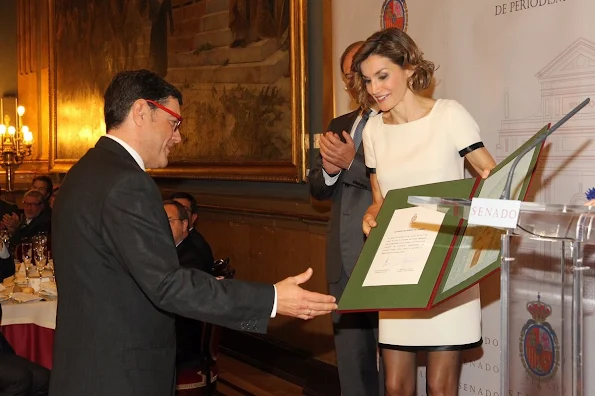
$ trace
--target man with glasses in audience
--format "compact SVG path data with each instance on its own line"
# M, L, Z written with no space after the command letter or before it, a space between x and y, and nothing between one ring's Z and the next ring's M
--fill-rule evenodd
M171 195L170 199L183 205L187 212L189 221L188 224L188 236L199 253L200 260L204 267L211 269L214 262L214 258L211 247L206 240L195 227L198 217L198 205L194 196L186 192L176 192Z
M167 167L170 150L183 139L180 134L182 93L150 70L121 71L112 80L104 94L104 114L107 133L67 173L55 202L52 221L52 241L57 285L59 294L50 392L51 396L80 396L129 395L158 396L173 395L175 386L175 314L243 331L265 332L271 317L285 315L308 320L336 309L335 298L305 290L298 286L312 277L311 269L272 285L215 278L198 269L181 267L158 185L145 170Z
M25 193L22 201L23 209L23 213L22 218L15 214L8 215L4 215L2 221L11 236L9 241L12 249L22 242L30 239L35 235L39 233L49 233L51 226L51 215L45 209L45 199L42 193L36 190L30 190Z
M176 320L176 364L177 388L190 389L202 388L206 387L207 374L204 365L206 357L202 350L203 322L177 315ZM213 261L206 262L201 251L197 249L190 238L188 230L189 220L187 208L177 201L166 199L163 203L168 218L180 265L187 268L195 268L210 273L212 268Z

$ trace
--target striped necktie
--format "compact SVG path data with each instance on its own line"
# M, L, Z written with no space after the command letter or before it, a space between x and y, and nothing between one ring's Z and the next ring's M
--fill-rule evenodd
M362 113L361 119L356 127L356 129L354 133L353 139L356 152L357 152L360 145L362 141L362 133L365 126L368 120L370 114L370 110L367 110Z

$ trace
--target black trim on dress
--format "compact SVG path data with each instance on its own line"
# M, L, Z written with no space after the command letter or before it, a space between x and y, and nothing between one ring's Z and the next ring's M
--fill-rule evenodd
M481 346L483 344L483 340L481 337L480 340L476 342L468 344L458 345L450 345L428 346L407 346L395 345L379 343L379 347L383 349L389 349L402 351L409 352L426 352L449 351L459 351L471 349Z
M484 146L483 142L480 141L465 148L459 151L459 155L462 157L464 157L468 154L472 152L477 149L484 147Z

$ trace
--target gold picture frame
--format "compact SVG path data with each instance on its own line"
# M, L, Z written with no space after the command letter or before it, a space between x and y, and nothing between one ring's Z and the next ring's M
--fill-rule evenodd
M164 78L169 81L169 75L184 95L182 136L188 136L178 155L174 154L168 168L149 170L156 177L293 182L302 182L305 177L305 153L304 136L306 129L306 0L275 0L275 17L288 21L285 28L279 21L277 38L260 39L243 47L212 46L208 41L199 47L197 37L206 32L193 32L193 48L174 59L171 52L166 52L169 64ZM142 59L142 48L147 48L146 37L152 41L156 29L155 15L163 17L160 10L137 10L139 2L124 0L116 3L99 0L50 0L49 97L50 121L50 146L49 167L51 172L65 173L104 132L102 94L114 73L121 70L141 68L158 58L152 57L153 44L150 45L148 59ZM202 29L208 22L200 18L215 16L224 19L225 9L209 14L209 7L218 7L218 0L197 0L181 2L163 0L161 4L169 3L168 22L173 35L176 29L188 33L189 29ZM270 40L275 40L274 54L262 61L261 71L245 74L250 83L233 82L233 71L261 64L246 62L249 66L234 66L233 59L222 59L220 54L245 51L258 46L272 45ZM264 81L271 73L270 62L275 56L287 63L287 71L273 84L253 82L260 75ZM232 80L212 83L213 87L192 79L192 75L205 76L205 70ZM275 102L266 106L272 113L259 112L255 122L252 103L259 104L274 97ZM256 7L257 0L229 0L228 20L232 18L231 7L240 4ZM184 66L184 62L193 62L200 58L215 63L218 55L222 63L197 66ZM181 19L190 14L191 8L204 15L195 18L194 26ZM200 128L204 125L215 118L219 124L213 125L207 137ZM166 45L184 46L182 38L168 37ZM214 151L226 149L234 145L230 155L210 155ZM210 95L219 103L207 106L200 100ZM224 29L211 39L216 40L226 34L238 35ZM111 37L110 25L114 33L114 43L97 38ZM242 119L229 103L234 103L244 114ZM234 155L249 145L251 152ZM137 19L126 19L121 15L135 15L138 11ZM209 144L213 151L205 152L202 143ZM237 127L240 120L247 120L250 115L251 124L247 122ZM128 30L117 31L121 26L134 26ZM154 14L150 22L141 16ZM231 133L223 127L236 125ZM98 18L100 11L104 17L109 13L109 18ZM242 125L253 126L243 131ZM186 93L196 90L194 97ZM144 33L145 41L137 40ZM105 65L96 65L105 59ZM256 122L262 122L263 126L256 126ZM274 126L285 124L277 130Z

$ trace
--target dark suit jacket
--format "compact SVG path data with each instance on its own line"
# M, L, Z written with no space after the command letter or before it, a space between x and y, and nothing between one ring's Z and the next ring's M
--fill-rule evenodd
M56 277L59 295L50 395L57 396L141 396L159 396L172 395L174 390L175 344L174 314L210 322L235 329L262 332L266 331L274 299L274 286L227 280L219 281L199 270L180 267L171 231L158 187L149 175L141 169L128 152L119 143L103 136L69 171L62 185L53 210L52 240Z
M203 322L177 315L175 319L177 348L176 355L176 366L180 368L193 367L199 366L204 360L201 340L202 336ZM209 257L204 257L204 250L197 249L189 235L176 248L178 255L180 265L186 268L195 268L210 274L213 264L212 255L210 263L208 263Z
M195 253L199 262L197 268L198 268L206 272L211 273L213 267L214 259L212 251L210 246L204 237L194 228L193 228L186 239L189 239L194 247Z
M11 237L10 240L11 247L14 248L22 242L26 241L30 239L35 235L41 232L49 233L51 229L51 212L45 210L40 213L40 215L35 218L28 224L25 223L25 219L23 217L23 221L19 229L17 229Z
M1 282L6 278L15 274L15 268L14 259L12 255L5 259L0 259L0 282Z
M327 228L326 261L327 279L329 283L336 283L340 278L342 267L350 277L365 240L362 228L363 215L372 202L371 190L369 178L366 172L362 142L349 169L342 171L337 181L331 187L325 184L322 167L322 159L319 153L315 165L309 174L310 191L313 197L319 200L332 200L331 218ZM332 120L327 130L337 133L340 137L344 130L349 133L358 115L359 110L339 117Z

